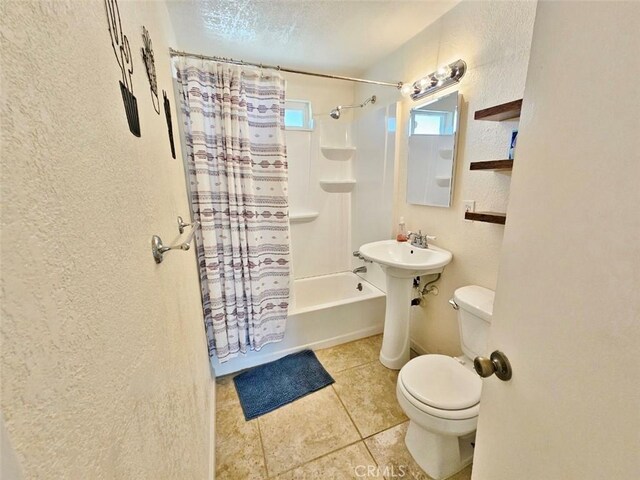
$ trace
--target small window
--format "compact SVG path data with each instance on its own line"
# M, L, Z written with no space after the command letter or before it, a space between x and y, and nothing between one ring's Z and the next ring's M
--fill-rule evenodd
M311 104L309 101L297 100L289 100L285 102L285 128L289 130L313 130L313 123L311 111Z
M416 110L411 112L411 126L410 135L442 135L451 134L453 129L453 116L447 112L428 110Z

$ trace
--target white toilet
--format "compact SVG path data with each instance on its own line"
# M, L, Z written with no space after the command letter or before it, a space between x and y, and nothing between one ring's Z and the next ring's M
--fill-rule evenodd
M494 291L478 286L466 286L456 290L450 303L458 310L458 320L463 356L457 358L434 354L419 356L408 362L399 373L396 392L399 403L410 420L405 442L414 459L426 473L436 480L444 479L460 471L472 461L482 382L473 369L473 359L477 356L487 354L487 340L493 307Z

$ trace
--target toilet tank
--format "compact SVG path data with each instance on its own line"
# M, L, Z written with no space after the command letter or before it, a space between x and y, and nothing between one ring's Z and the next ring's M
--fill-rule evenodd
M489 329L493 311L494 291L488 289L483 287L473 285L459 288L454 293L454 300L458 307L457 313L462 352L469 358L473 359L477 356L486 356L487 354Z

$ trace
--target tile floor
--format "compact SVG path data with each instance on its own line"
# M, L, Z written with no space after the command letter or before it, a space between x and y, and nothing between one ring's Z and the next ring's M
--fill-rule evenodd
M216 394L216 479L221 480L266 479L289 480L333 480L363 478L428 480L429 478L412 459L403 441L409 421L396 401L395 390L397 372L386 369L377 361L382 337L379 335L315 352L316 356L335 379L334 384L251 421L245 421L231 376L218 379ZM450 480L470 480L471 466L456 475Z

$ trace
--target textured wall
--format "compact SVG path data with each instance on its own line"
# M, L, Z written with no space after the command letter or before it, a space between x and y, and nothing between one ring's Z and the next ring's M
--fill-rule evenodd
M446 90L442 94L458 88L464 99L461 114L452 208L444 208L410 205L406 203L407 123L409 109L421 102L403 101L398 120L398 163L395 208L395 220L404 215L409 230L419 230L437 236L436 244L452 251L455 259L446 269L439 284L440 296L429 296L424 308L413 308L412 339L422 349L435 353L460 354L456 315L447 303L456 288L470 284L476 284L495 289L504 226L464 221L463 200L476 200L477 210L504 211L508 203L510 175L490 172L469 172L469 164L473 161L505 158L512 130L518 122L479 122L473 120L473 111L523 97L536 2L462 2L365 74L367 78L392 81L413 81L436 70L438 66L463 58L467 63L468 71L459 86ZM395 90L375 88L381 104L398 101L398 94ZM374 90L367 86L357 88L356 97L364 97Z
M112 50L103 2L60 1L56 2L2 2L2 22L2 383L1 406L8 436L26 478L206 479L209 466L211 388L194 252L170 252L162 265L155 265L150 252L151 234L160 234L167 243L177 240L176 215L188 216L182 162L170 157L164 114L154 113L140 52L142 24L148 28L153 40L160 88L171 89L168 25L164 4L155 2L120 2L123 29L130 39L134 62L134 89L140 109L142 139L129 134L118 84L120 73Z
M543 2L538 4L521 120L521 132L513 177L508 221L501 258L490 347L505 351L513 368L513 379L507 383L488 378L483 383L473 469L474 480L582 479L586 480L639 478L640 468L640 371L638 367L638 344L640 340L640 215L634 207L640 200L638 181L640 177L640 102L638 49L640 14L639 2ZM605 89L593 79L593 72L615 72L624 64L624 75L617 76L614 88Z

